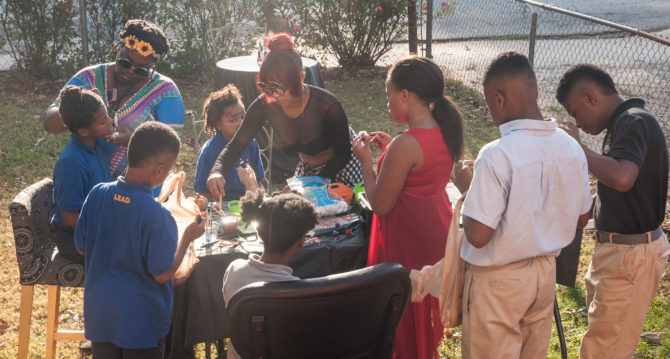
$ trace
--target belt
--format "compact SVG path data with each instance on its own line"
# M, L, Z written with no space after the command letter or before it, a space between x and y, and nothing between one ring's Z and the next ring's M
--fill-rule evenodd
M650 243L661 237L663 233L662 229L659 225L655 230L639 234L623 234L603 231L597 230L595 237L597 241L601 243L624 244L628 245Z

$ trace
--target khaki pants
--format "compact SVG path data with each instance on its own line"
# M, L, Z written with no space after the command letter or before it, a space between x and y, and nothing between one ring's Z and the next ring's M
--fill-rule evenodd
M597 242L588 272L585 278L587 297L589 327L583 339L580 351L580 358L632 358L635 351L643 328L644 320L647 310L656 293L661 278L665 270L670 245L664 235L659 239L647 244L627 245L604 243Z
M463 358L546 358L551 333L553 306L555 294L555 256L540 256L498 267L480 267L469 264L465 274L463 298L463 333L462 348Z

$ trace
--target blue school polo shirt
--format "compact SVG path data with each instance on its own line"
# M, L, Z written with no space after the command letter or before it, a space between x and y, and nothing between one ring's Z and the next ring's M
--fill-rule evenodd
M98 185L93 188L84 203L74 235L75 245L85 252L85 266L86 274L84 296L85 338L95 342L110 342L122 348L144 348L155 347L158 341L168 334L173 304L173 290L171 282L160 284L153 277L167 272L173 263L178 240L177 224L169 211L153 199L151 187L127 182L120 176L117 181Z
M86 145L71 134L71 138L63 150L57 161L53 172L54 192L53 196L56 208L56 212L51 221L62 229L71 231L75 230L62 224L60 211L80 211L85 199L89 192L96 184L113 180L110 169L110 158L108 152L103 150L105 141L101 139L96 139L96 148L94 149Z
M194 188L196 192L203 193L209 192L206 183L212 169L220 153L229 142L218 130L216 134L209 139L202 148L198 158L194 183ZM236 200L245 194L245 189L235 169L241 165L238 161L237 165L224 176L226 182L224 187L225 195L223 199L227 201ZM240 160L249 164L255 173L257 180L264 179L264 170L260 155L259 147L255 139L252 140L242 154Z

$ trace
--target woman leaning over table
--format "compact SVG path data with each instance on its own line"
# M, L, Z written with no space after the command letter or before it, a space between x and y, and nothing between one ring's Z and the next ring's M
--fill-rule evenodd
M347 118L339 100L330 92L303 83L305 75L300 57L294 50L294 44L289 35L285 33L271 35L267 41L266 46L270 51L260 67L258 87L262 94L250 105L241 127L219 156L207 181L209 192L216 196L226 195L223 190L225 182L223 175L229 171L239 161L243 150L267 121L272 127L280 146L299 153L300 161L295 171L295 175L317 175L352 187L362 180L360 164L353 154Z
M181 133L184 119L184 107L180 93L175 84L171 79L156 72L155 68L159 60L169 49L169 42L161 29L151 22L140 19L128 20L120 32L120 41L113 47L112 52L118 49L115 62L90 66L78 72L65 85L81 86L87 89L99 91L110 116L114 119L117 130L114 134L107 137L108 143L106 149L111 155L111 170L113 178L122 174L127 164L127 145L132 131L145 121L154 120L164 123ZM57 134L66 130L58 110L60 101L60 94L53 104L48 107L44 124L47 132Z
M368 266L386 262L397 262L409 269L420 269L426 265L431 265L442 259L453 212L446 193L446 188L454 162L460 157L463 147L463 122L457 107L444 96L444 77L439 67L427 58L413 56L397 61L390 70L386 82L386 89L390 116L396 123L406 125L408 129L391 140L389 135L373 131L374 139L358 137L354 142L354 150L362 165L366 192L374 214L372 224L368 257ZM436 349L443 335L437 298L429 297L418 303L408 303L395 335L393 357L400 359L429 359L437 357ZM370 142L383 152L378 162L378 177L373 171Z

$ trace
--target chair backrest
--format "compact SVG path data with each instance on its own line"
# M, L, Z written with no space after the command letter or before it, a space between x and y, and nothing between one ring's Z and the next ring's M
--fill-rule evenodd
M231 341L242 358L390 358L395 331L407 303L410 289L410 282L406 268L396 263L384 263L378 265L340 274L311 279L286 282L255 283L244 287L232 297L227 306L227 320Z
M50 222L56 210L53 200L53 183L51 179L46 178L28 187L19 193L9 206L15 241L15 246L20 275L20 281L21 285L46 284L76 287L84 286L84 266L73 262L59 255L55 248L54 235Z
M204 120L198 118L196 112L192 110L186 110L184 114L189 116L191 120L193 135L194 147L196 156L199 156L200 150L205 141L207 137L204 128Z

